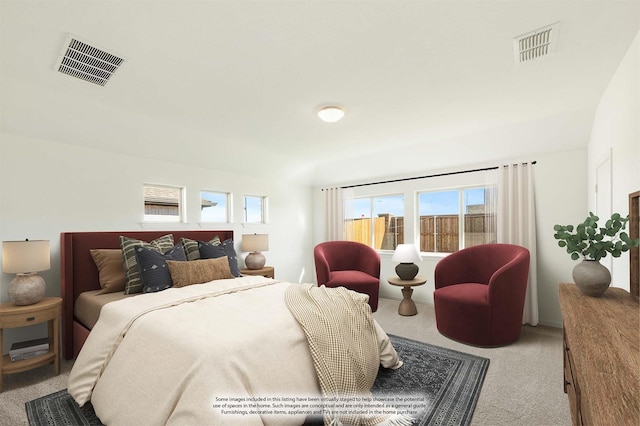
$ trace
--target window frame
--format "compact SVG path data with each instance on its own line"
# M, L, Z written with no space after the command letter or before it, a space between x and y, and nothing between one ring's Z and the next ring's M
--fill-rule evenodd
M243 224L264 224L268 223L268 197L260 195L253 195L245 194L243 197ZM248 198L260 199L261 206L260 209L260 216L261 216L259 221L249 221L247 202Z
M218 223L225 224L232 223L233 211L232 207L233 203L233 195L231 192L211 190L209 189L201 189L200 192L199 202L200 204L200 223L204 223L209 224ZM224 195L226 204L225 213L226 217L224 221L206 220L203 217L203 211L202 202L204 198L202 193L208 193L213 194Z
M186 187L177 185L151 183L145 182L143 186L142 196L143 200L143 223L151 224L152 223L187 223L186 210ZM169 214L147 214L147 188L155 188L161 190L165 189L178 190L177 205L178 214L174 216ZM172 204L163 204L161 200L157 204L161 206L164 205L169 206Z
M346 228L347 221L353 220L354 221L359 218L348 218L347 215L349 208L347 207L347 203L357 200L369 199L369 216L365 218L371 219L369 240L367 244L375 250L382 253L387 252L391 253L394 252L397 245L403 243L405 238L404 231L404 224L401 233L393 233L396 235L394 247L390 249L384 248L376 248L376 244L374 220L382 212L376 212L375 203L375 199L395 197L397 196L401 197L402 205L402 216L394 215L395 218L403 217L403 225L406 220L405 217L405 205L406 195L402 192L397 192L384 193L373 195L369 195L353 197L343 199L343 213L344 219L343 221L345 228L343 232L343 238L348 239ZM384 234L380 243L380 244L384 246ZM350 241L358 241L353 239Z
M416 227L416 241L421 253L427 256L445 256L463 249L467 247L467 232L465 232L465 216L470 213L465 213L465 207L469 207L465 203L464 195L466 190L481 189L488 191L497 191L496 184L470 184L468 185L462 185L454 187L440 188L436 188L420 191L416 191L415 201ZM458 208L457 216L458 218L458 249L452 252L446 251L425 251L421 250L422 242L422 233L420 221L421 219L420 209L421 205L420 200L420 195L428 193L437 193L452 192L457 190ZM494 211L494 221L493 229L497 230L497 211ZM434 235L434 248L437 248L437 237Z
M443 173L417 178L396 179L384 182L358 185L351 185L343 187L343 200L354 198L364 198L396 193L404 195L404 243L412 243L420 247L420 237L417 192L440 191L468 187L482 187L497 188L493 195L497 197L498 169L484 168L461 173L452 172L448 173ZM430 259L437 260L445 257L450 253L435 252L420 252L424 259ZM379 252L381 256L388 257L393 253L387 250ZM500 215L499 211L495 211L497 219Z

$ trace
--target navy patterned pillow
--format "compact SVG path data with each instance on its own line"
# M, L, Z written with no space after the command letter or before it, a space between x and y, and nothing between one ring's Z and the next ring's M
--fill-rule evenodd
M230 266L231 273L236 277L240 277L241 276L238 265L237 256L234 246L234 241L231 239L227 239L221 244L228 258Z
M183 237L182 236L181 241L184 247L186 255L188 260L191 261L200 259L199 247L198 246L198 241ZM215 245L220 245L221 242L218 236L216 236L207 243Z
M232 239L227 239L222 244L216 245L201 241L197 241L201 259L209 259L227 256L231 273L235 277L240 277L240 274L237 261L237 256L233 244L234 244Z
M149 242L123 236L120 236L120 243L123 255L125 274L127 281L125 287L125 294L141 293L143 286L140 277L140 273L135 254L135 246L143 246L152 249L158 252L163 253L171 249L174 245L173 234L168 234Z
M166 289L172 287L173 283L171 277L170 271L166 262L167 260L180 261L187 261L187 259L182 243L179 243L170 250L164 253L142 246L135 247L135 254L139 268L143 288L142 292L147 293L161 291Z

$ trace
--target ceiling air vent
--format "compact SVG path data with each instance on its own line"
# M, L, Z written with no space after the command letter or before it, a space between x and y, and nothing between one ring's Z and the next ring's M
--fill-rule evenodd
M60 72L104 87L110 78L124 61L122 58L92 46L72 36L68 36L59 57L55 68Z
M516 63L522 63L532 61L545 56L555 51L557 46L557 40L559 28L559 22L514 38L514 51Z

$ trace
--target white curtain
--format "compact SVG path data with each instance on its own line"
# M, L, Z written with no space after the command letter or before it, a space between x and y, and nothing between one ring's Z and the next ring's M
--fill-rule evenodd
M343 192L341 188L325 188L323 190L325 209L325 232L326 241L342 240L344 237L344 225Z
M527 248L530 252L530 260L529 277L523 315L523 324L538 325L538 307L536 245L536 227L535 214L533 164L521 164L504 166L499 168L498 179L498 221L497 238L499 243L507 243L519 245Z

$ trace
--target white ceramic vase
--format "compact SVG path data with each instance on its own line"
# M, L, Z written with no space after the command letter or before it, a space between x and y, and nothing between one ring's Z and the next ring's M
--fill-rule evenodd
M593 297L599 297L609 288L611 281L611 275L609 270L598 261L585 259L574 267L573 272L573 278L579 290L585 295Z

